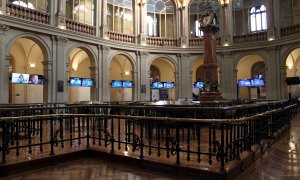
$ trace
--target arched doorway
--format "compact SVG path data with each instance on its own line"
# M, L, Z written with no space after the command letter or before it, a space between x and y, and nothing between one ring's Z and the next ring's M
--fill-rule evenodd
M157 58L151 63L150 68L151 72L150 73L151 93L151 99L152 101L163 100L171 100L175 101L176 100L175 87L176 83L175 72L175 67L173 63L168 59L163 57L159 58ZM159 77L158 75L159 72Z
M74 48L70 53L69 57L68 78L68 87L69 102L73 102L90 101L95 100L95 94L96 84L95 79L96 81L94 69L91 67L95 66L93 65L94 59L88 55L88 51L83 49L84 48Z
M300 77L299 79L300 73L300 48L296 48L298 49L293 50L288 56L286 60L286 68L287 66L286 73L286 77L288 78L295 77L293 78L299 81L297 82L300 82ZM287 79L288 93L288 97L295 98L299 98L300 96L300 84L299 84L298 85L296 81L290 83Z
M17 104L20 103L42 103L47 101L47 94L44 94L44 90L47 77L43 74L46 73L42 62L48 57L44 57L42 49L43 48L36 40L32 40L28 38L18 38L12 45L9 51L10 55L10 65L9 70L10 74L9 97L9 103ZM20 77L24 77L24 81L20 81Z
M262 99L266 98L265 75L265 64L263 58L258 55L247 55L240 59L237 65L237 71L238 93L238 98L241 99ZM256 83L259 78L259 82L263 82L263 84L259 83L261 84ZM249 84L245 83L249 81ZM243 81L243 83L240 82Z
M133 66L132 62L127 56L119 54L113 57L110 66L110 80L111 84L110 93L110 101L116 101L120 102L129 101L133 101L134 99L134 81Z
M202 88L200 88L201 82L203 83L204 81L205 80L201 77L204 77L204 73L203 68L200 67L204 64L204 59L202 58L200 58L193 64L192 69L192 87L193 99L199 99Z

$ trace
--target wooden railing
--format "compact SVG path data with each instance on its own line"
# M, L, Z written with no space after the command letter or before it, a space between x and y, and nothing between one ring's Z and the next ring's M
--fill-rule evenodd
M11 16L20 17L18 18L26 19L32 21L39 22L37 23L49 24L50 14L48 13L35 10L27 8L21 6L15 5L11 3L7 3L7 13Z
M82 33L92 35L96 35L96 31L94 30L96 30L95 26L91 26L86 24L80 23L70 19L66 19L66 29Z
M259 41L267 41L267 32L260 32L258 33L254 33L242 35L234 36L233 38L233 42L234 44L238 44L249 43Z
M169 38L153 37L147 37L147 43L148 45L157 46L177 46L177 39L175 38Z
M298 34L300 33L300 24L296 24L298 25L294 25L286 27L280 29L280 36L282 37L291 35Z
M129 34L119 33L121 32L108 31L108 35L109 39L122 42L131 43L135 43L135 35Z
M205 119L183 118L139 116L105 114L105 112L90 112L90 114L81 114L71 113L65 114L57 113L53 114L11 117L0 117L1 136L0 145L1 165L18 162L18 157L28 154L34 159L39 157L33 157L39 155L53 156L67 151L63 149L69 149L73 150L77 147L81 147L81 150L89 149L93 149L115 154L123 154L129 151L135 157L150 159L159 159L162 163L167 160L177 166L188 166L197 164L208 167L212 165L219 168L221 172L225 172L225 166L230 167L230 161L240 161L243 153L251 152L253 145L265 146L260 143L264 140L269 141L278 135L278 133L290 126L290 121L295 113L296 105L286 105L271 108L265 112L249 116L245 118L215 119ZM6 174L4 167L0 171L0 177Z

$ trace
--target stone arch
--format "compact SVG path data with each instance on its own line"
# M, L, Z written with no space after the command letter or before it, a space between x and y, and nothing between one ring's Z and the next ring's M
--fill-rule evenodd
M67 57L69 57L71 52L76 48L79 48L85 51L87 54L90 60L91 66L98 66L97 60L97 56L96 54L90 46L83 44L78 44L71 46L67 51Z

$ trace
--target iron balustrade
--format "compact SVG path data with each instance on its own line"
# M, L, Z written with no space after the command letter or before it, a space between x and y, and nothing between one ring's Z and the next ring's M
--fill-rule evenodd
M216 167L222 172L226 171L231 162L240 161L245 152L251 152L254 145L260 145L262 150L264 145L263 141L267 141L267 146L271 140L285 129L290 126L290 121L295 114L297 105L278 106L268 110L263 113L236 119L201 119L187 118L155 117L105 114L105 111L86 114L54 114L14 117L4 117L0 118L0 139L1 164L13 163L20 160L29 160L68 152L78 150L93 149L110 153L123 154L142 159L148 159L183 166L197 165L194 167ZM165 158L170 159L165 162Z

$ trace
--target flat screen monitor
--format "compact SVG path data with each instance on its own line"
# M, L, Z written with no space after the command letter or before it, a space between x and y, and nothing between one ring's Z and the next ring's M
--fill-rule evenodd
M164 84L161 82L154 82L151 84L151 88L154 89L160 89L164 87Z
M174 82L164 82L164 88L169 89L175 88L174 87Z
M111 87L114 88L122 88L123 84L122 85L122 81L118 80L112 80L111 83Z
M12 73L11 83L22 84L28 84L29 80L29 74L17 73Z
M241 87L251 87L252 86L251 81L250 79L242 79L238 80L238 86Z
M261 79L257 78L255 79L251 79L251 86L254 87L263 87L265 85L264 80L265 79Z
M81 86L82 84L82 79L80 78L74 77L70 77L69 81L69 85L72 86Z
M44 75L32 74L30 74L29 78L29 82L27 83L31 84L42 85L44 84L46 79Z
M204 83L202 82L196 82L193 84L194 88L202 89L204 87Z
M286 79L287 85L295 85L300 84L300 76L296 77L287 77Z
M122 87L125 88L132 88L133 86L133 82L131 81L122 81Z
M89 78L81 78L82 80L82 86L86 87L90 87L94 86L94 80Z

